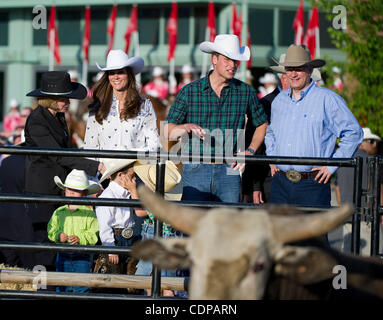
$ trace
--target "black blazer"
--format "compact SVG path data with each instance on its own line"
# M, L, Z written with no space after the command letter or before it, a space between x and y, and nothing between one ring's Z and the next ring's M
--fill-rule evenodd
M72 169L84 170L89 175L96 176L99 163L100 162L84 158L76 157L37 155L28 155L26 163L25 192L32 193L59 195L61 191L56 185L54 181L54 176L58 175L63 182L66 178ZM30 147L49 148L70 148L71 146L64 114L57 113L56 117L47 109L39 105L30 115L27 120L25 128L25 132L26 146Z

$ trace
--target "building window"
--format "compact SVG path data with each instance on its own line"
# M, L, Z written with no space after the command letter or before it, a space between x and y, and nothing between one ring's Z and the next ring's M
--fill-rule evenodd
M328 31L328 28L332 26L331 23L328 19L326 13L319 13L319 20L320 40L320 47L327 48L336 48L336 47L332 42L332 40Z
M278 42L280 46L288 46L294 43L295 32L294 31L293 26L293 22L295 17L296 11L286 10L281 10L279 16L279 38ZM307 11L304 11L304 32L309 19Z
M206 41L207 19L208 9L208 5L206 2L206 6L202 7L195 7L194 10L195 27L194 28L195 32L194 39L194 44L199 44L204 41ZM216 30L218 34L219 26L219 20L218 18L220 7L215 4L214 6L215 12Z
M79 9L69 9L59 8L56 9L58 22L58 33L60 45L77 45L81 44L83 35L83 31L80 27L80 23L83 16L83 9L77 8Z
M6 12L0 12L0 46L8 46L8 26L9 20L8 13Z
M273 45L273 9L263 9L249 8L249 16L248 23L250 31L252 44L261 45Z
M155 8L142 8L138 7L138 20L139 38L140 44L158 45L159 41L159 28L160 8L153 9Z
M191 11L192 11L190 7L182 7L178 6L178 25L177 44L189 44L189 27L190 23ZM169 35L166 29L168 21L170 17L171 9L171 7L164 9L165 24L165 28L164 33L165 31L165 44L169 43L168 42L168 37Z
M91 44L96 45L105 45L107 42L106 29L107 31L107 21L109 18L111 9L96 7L91 7L91 15L90 32ZM85 19L85 13L83 13L83 19ZM83 36L83 29L81 34Z

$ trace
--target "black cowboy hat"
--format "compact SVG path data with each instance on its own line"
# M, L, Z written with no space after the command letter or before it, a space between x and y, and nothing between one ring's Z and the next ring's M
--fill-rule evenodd
M83 100L87 95L87 90L82 84L75 82L71 82L70 76L67 72L59 71L51 71L42 74L41 83L41 87L30 92L25 96L38 97L63 97L72 99L76 99Z

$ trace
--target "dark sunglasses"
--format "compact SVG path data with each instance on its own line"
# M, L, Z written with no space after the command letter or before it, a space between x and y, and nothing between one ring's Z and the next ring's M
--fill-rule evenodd
M117 74L118 75L125 74L125 70L121 69L117 70L112 70L108 71L108 75L113 75Z

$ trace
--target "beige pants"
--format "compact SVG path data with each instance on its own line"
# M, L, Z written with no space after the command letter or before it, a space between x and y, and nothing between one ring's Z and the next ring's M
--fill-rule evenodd
M360 246L360 255L365 256L370 256L371 240L371 224L363 221L361 223ZM341 251L345 253L351 253L351 248L352 236L351 238L352 225L351 223L347 223L343 225L343 239ZM380 226L379 254L383 254L383 233L382 226Z

